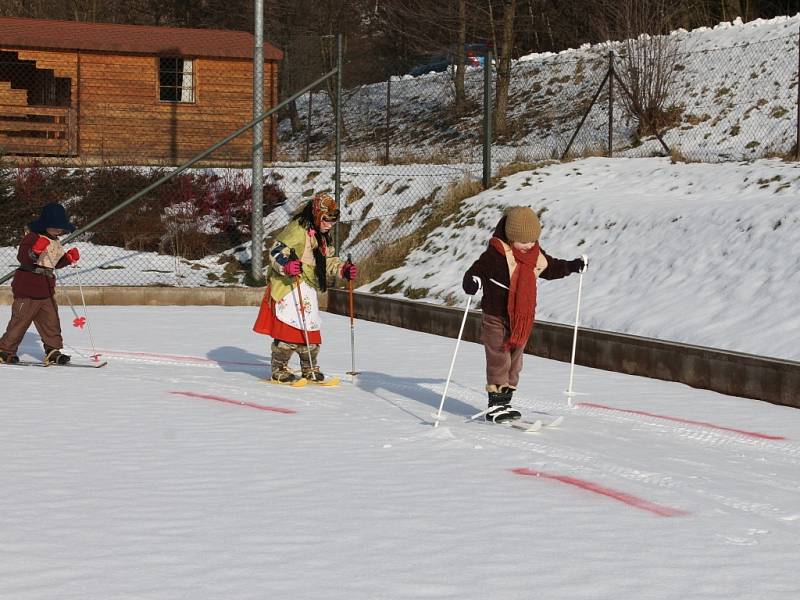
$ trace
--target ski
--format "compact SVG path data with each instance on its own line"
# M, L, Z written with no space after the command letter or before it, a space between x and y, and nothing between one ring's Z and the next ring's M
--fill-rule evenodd
M564 417L563 416L559 416L554 419L553 420L548 422L544 421L543 422L544 427L552 428L556 428L560 426L563 422L564 421Z
M264 383L293 387L298 388L308 386L306 385L325 387L334 387L340 385L340 380L338 377L334 377L320 381L316 381L303 378L290 382L282 382L272 379L268 379L264 380Z
M108 365L107 361L103 361L95 363L69 362L65 364L49 363L44 363L40 361L18 361L20 362L8 364L8 366L22 366L45 367L61 367L84 368L100 368Z
M498 425L502 425L529 433L535 433L541 430L543 426L542 421L531 422L519 420L512 420L498 423Z
M537 419L533 421L521 420L510 421L500 424L505 424L509 423L514 424L519 424L521 429L527 427L530 432L531 428L533 431L537 431L543 428L558 428L564 421L564 416L559 416L551 420Z
M318 386L327 387L333 387L338 386L340 382L340 378L336 377L332 377L321 381L308 380L309 384Z
M263 380L263 383L292 387L298 388L306 386L309 381L303 378L297 379L293 381L287 382L282 382L271 378Z
M510 424L517 423L521 425L518 429L524 429L527 431L537 431L543 427L555 428L560 426L564 420L564 416L559 416L549 421L541 419L537 419L534 421L530 421L518 420L502 422L498 424ZM469 420L476 420L488 414L495 407L490 407L469 417ZM523 427L523 425L527 425L527 427Z
M509 428L523 431L527 433L535 433L548 428L558 428L564 421L564 416L559 416L549 421L538 419L534 421L522 420L522 419L502 421L498 423L490 421L476 421L499 426L505 426ZM475 420L471 418L468 422Z

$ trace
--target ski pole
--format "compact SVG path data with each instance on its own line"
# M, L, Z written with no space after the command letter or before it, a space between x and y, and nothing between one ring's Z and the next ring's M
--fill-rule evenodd
M455 349L452 358L445 386L433 427L438 427L438 425L451 378L460 342L462 337L472 298L472 295L468 295L466 304L459 331ZM474 277L473 278L478 284L478 291L481 289L482 285L480 278Z
M353 380L358 373L355 368L354 316L354 301L353 280L348 278L348 297L350 325L351 357L351 371L347 373L350 375ZM350 253L347 254L347 263L352 264L352 258Z
M301 289L301 283L302 273L296 277L296 286L298 299L294 299L294 295L292 294L293 298L301 325L309 359L309 363L313 372L314 365L309 340L303 308L303 303ZM290 252L290 259L294 260L298 258L293 248Z
M579 275L579 280L577 302L576 314L571 355L571 361L570 374L568 388L565 393L568 398L568 407L573 408L572 397L577 394L573 390L573 382L575 362L577 338L579 322L583 274L588 269L588 256L584 254L582 258L584 262L584 266Z
M73 322L73 326L77 327L82 329L86 324L89 336L93 354L89 357L82 354L78 349L71 346L75 352L84 358L90 358L97 363L100 355L97 351L95 345L91 328L91 323L88 317L88 312L80 280L76 273L76 279L80 292L85 317L79 316L67 291L64 287L57 275L54 268L54 278L60 286L74 316ZM77 264L73 268L77 269L80 268Z
M98 363L100 355L97 353L93 336L91 324L91 319L89 319L88 312L82 287L80 277L78 277L76 271L76 277L81 297L84 313L86 315L85 322L87 326L87 330L89 334L90 342L92 346L92 360ZM77 264L74 268L81 269Z

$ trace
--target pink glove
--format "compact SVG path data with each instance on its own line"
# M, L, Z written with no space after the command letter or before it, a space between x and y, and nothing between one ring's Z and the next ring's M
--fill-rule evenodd
M77 248L72 248L65 252L66 257L70 263L70 264L74 264L78 261L80 257L79 252Z
M38 254L45 252L50 244L50 239L44 236L39 236L36 240L32 246L33 253Z
M287 276L294 277L299 276L302 271L302 265L300 259L292 259L287 262L283 267L284 272Z
M348 280L352 280L356 279L358 272L357 266L353 263L347 262L342 265L341 274L342 278Z

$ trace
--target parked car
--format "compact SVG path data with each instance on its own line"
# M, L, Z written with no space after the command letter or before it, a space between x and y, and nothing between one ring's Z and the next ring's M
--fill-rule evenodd
M409 75L415 77L433 72L446 72L450 67L455 65L457 59L455 50L452 51L439 53L429 55L418 65L409 70ZM483 43L473 43L469 44L465 44L465 65L469 67L482 67L485 62L485 56L487 49L487 45Z
M443 72L447 70L450 64L450 60L448 54L436 54L427 56L424 62L410 69L409 74L414 77L420 76L432 72Z

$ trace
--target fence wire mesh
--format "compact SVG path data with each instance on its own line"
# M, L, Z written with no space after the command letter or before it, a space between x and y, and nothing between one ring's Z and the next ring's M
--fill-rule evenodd
M78 73L42 54L5 50L0 53L0 138L5 156L0 173L0 265L14 269L19 239L45 202L63 202L76 225L82 226L168 173L170 169L251 119L252 62L226 84L199 59L188 66L179 56L167 64L151 56L144 87L134 83L131 57L109 58L110 72L123 74L120 86L135 97L122 103L77 101ZM342 90L341 220L334 231L340 253L359 261L365 282L400 262L466 193L478 191L483 169L484 69L471 67L465 72L463 97L458 98L453 72L401 77ZM251 177L249 167L251 138L248 132L74 241L83 255L79 269L64 269L60 281L65 284L202 286L245 285L250 261ZM674 157L703 161L739 160L778 155L794 158L797 136L798 34L789 32L782 36L725 47L681 44L675 49L671 87L661 105L660 135ZM506 124L493 123L492 172L507 163L602 155L641 157L668 153L632 110L623 90L626 48L616 45L516 61L511 65ZM303 95L278 118L265 121L264 254L278 231L317 193L335 194L335 85L330 81ZM265 70L265 106L269 108L324 71L322 59L302 78L292 74L293 89L278 90L275 71ZM85 145L103 150L98 159L84 160L79 153ZM613 97L606 77L612 60L621 81L614 80ZM113 104L104 117L78 114L89 106L98 111ZM494 107L497 73L492 69L490 96ZM103 71L81 64L81 76ZM308 48L330 48L330 41L315 41ZM277 70L300 64L296 55ZM113 91L107 81L99 90Z

